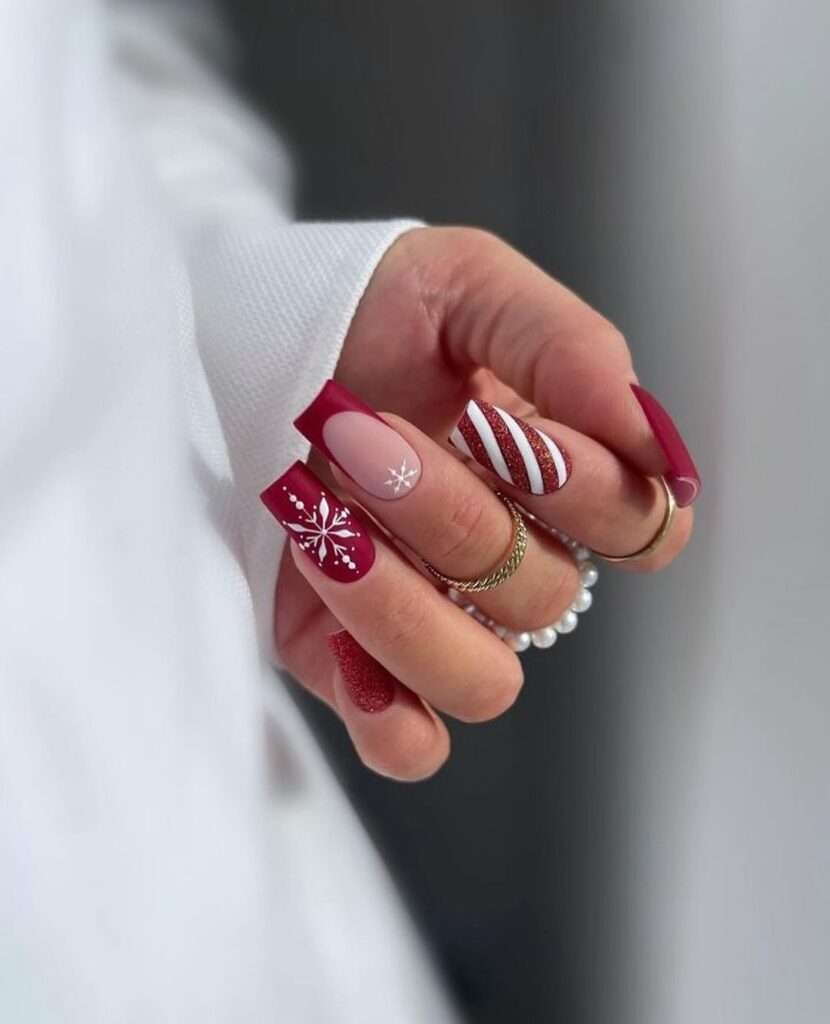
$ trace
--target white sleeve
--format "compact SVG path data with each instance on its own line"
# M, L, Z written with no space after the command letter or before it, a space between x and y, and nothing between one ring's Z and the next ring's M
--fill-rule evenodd
M294 418L311 401L325 379L333 374L353 313L375 267L390 243L413 223L394 221L362 224L230 225L193 247L191 269L197 332L202 355L224 430L237 493L247 576L252 590L260 637L267 644L271 643L274 586L285 534L258 500L259 493L294 460L306 457L309 443L291 426Z
M359 223L291 223L290 168L284 149L271 131L243 104L216 69L227 59L227 43L200 4L115 4L113 23L125 103L143 153L150 159L182 241L191 290L192 311L200 353L224 432L233 478L246 574L251 588L260 639L272 658L273 597L284 534L258 501L259 492L294 460L306 457L308 445L291 423L334 370L351 318L374 269L391 242L418 222L405 220Z

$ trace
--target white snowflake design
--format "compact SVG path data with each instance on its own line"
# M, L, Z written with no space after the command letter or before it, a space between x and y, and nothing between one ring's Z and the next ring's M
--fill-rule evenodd
M383 483L387 486L390 486L393 490L394 495L398 496L402 488L410 489L415 485L411 482L412 478L417 478L419 471L418 467L408 469L405 457L401 463L400 469L389 467L390 478Z
M356 546L343 543L352 538L357 538L362 535L351 527L355 526L350 517L350 510L344 506L337 510L332 510L328 500L322 491L318 503L308 508L303 501L283 487L291 503L299 514L299 522L282 521L285 527L298 535L298 544L303 550L316 555L318 563L322 568L327 558L331 555L335 566L341 564L353 571L357 571L358 567L352 556Z

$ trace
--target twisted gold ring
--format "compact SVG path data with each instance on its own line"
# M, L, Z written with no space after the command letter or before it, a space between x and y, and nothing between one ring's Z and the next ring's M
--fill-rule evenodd
M481 592L493 589L507 580L516 572L526 553L528 532L526 524L518 507L502 493L494 492L496 497L500 499L510 513L513 523L513 536L510 550L502 563L486 575L475 579L467 580L456 580L445 575L424 559L423 564L430 574L449 587L461 592Z
M608 562L617 563L644 558L654 552L662 543L668 535L677 511L677 505L674 495L664 477L660 475L659 480L662 486L666 500L666 506L663 519L653 538L642 548L630 554L617 556L602 553L594 550L594 554Z

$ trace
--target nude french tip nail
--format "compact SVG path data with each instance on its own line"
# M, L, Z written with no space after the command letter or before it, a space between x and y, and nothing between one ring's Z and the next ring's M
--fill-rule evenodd
M394 700L397 685L395 679L381 664L362 648L350 633L344 629L329 635L326 641L338 664L345 688L353 704L366 713L375 713L385 710Z
M648 421L654 436L666 459L668 470L664 475L679 507L686 507L692 504L699 495L701 487L701 479L693 459L678 429L670 415L654 396L640 385L632 383L630 386Z
M341 501L301 462L296 462L261 493L260 498L291 539L320 570L330 578L339 582L350 582L359 579L369 571L375 559L374 545L363 520Z
M405 497L416 487L421 475L421 461L412 446L395 430L376 414L373 409L338 382L329 380L306 410L294 422L295 427L320 451L368 494L383 500L395 500Z
M572 468L570 457L558 442L523 420L489 403L478 400L469 400L461 418L449 438L450 443L465 455L473 459L506 482L529 494L540 495L553 493L565 485L571 476Z

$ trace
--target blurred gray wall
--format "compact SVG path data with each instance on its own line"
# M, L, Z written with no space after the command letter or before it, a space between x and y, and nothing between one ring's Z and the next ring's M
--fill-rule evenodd
M394 870L473 1021L817 1022L830 1019L827 971L830 930L826 655L830 503L823 445L828 434L828 140L826 54L830 23L827 3L705 2L700 4L491 2L365 4L237 0L227 8L244 45L246 85L297 151L301 212L316 219L413 214L432 221L478 223L505 236L615 320L629 336L641 377L673 410L698 457L705 482L696 541L678 565L659 579L636 579L607 571L579 631L550 654L528 655L529 682L520 704L502 722L453 730L454 758L437 779L413 788L386 783L358 767L341 730L319 706L304 701L341 776Z

